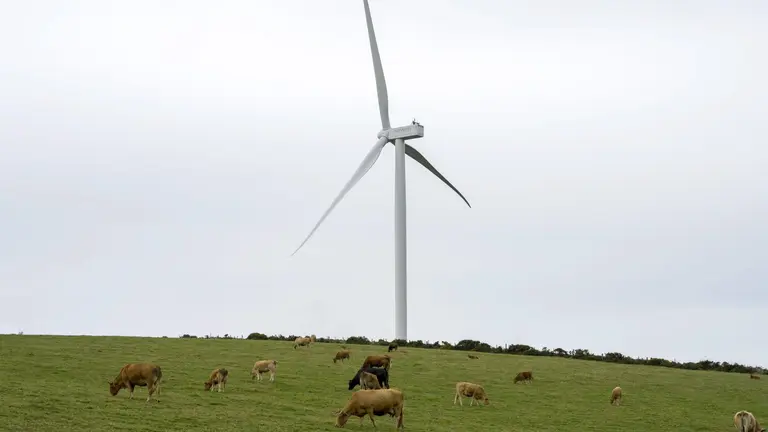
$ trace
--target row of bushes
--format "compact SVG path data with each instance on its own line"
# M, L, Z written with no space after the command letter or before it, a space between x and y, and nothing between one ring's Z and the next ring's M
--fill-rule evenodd
M768 374L764 369L737 363L719 362L704 360L697 362L680 362L659 358L635 358L616 352L612 352L601 354L592 353L586 349L565 350L561 348L550 349L546 347L539 349L523 344L517 344L494 347L486 343L474 340L464 339L454 345L446 341L434 342L418 340L412 341L394 340L399 346L404 347L482 352L491 353L557 357L627 364L658 366L681 369L729 372L734 373L747 373ZM326 343L388 346L391 341L380 339L375 341L363 336L353 336L346 339L317 338L317 342ZM262 333L255 332L248 335L246 339L253 340L294 341L299 335L276 335L268 336ZM208 335L204 338L225 339L239 339L227 334L222 337ZM196 338L196 336L185 334L180 338Z

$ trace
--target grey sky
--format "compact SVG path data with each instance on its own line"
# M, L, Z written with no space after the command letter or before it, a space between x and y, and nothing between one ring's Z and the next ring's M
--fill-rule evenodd
M409 338L430 340L480 339L494 344L515 343L692 360L704 358L768 365L768 348L760 342L768 308L768 85L768 3L759 0L629 1L370 0L387 83L393 127L418 119L426 128L425 138L411 142L469 199L473 209L415 162L407 161L408 215ZM246 1L64 1L8 2L0 6L0 305L0 332L145 335L283 333L392 338L394 334L393 146L388 146L377 163L294 258L289 258L375 141L380 124L362 3L358 0ZM362 298L374 298L379 310L362 316L357 310Z

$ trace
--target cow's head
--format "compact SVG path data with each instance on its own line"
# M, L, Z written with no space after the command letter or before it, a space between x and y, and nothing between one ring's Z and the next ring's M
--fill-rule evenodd
M358 385L359 381L359 379L353 379L348 382L348 390L352 390Z
M342 427L346 424L348 419L349 419L350 415L342 410L341 411L335 412L333 414L337 416L335 426L338 427Z
M204 389L206 390L210 390L214 384L212 380L208 381L205 381L204 384Z
M112 381L108 381L110 394L113 396L116 396L121 388L122 388L122 386L117 384Z

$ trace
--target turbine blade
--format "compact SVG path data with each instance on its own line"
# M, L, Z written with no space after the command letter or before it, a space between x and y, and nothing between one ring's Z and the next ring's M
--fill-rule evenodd
M433 174L441 180L461 197L467 205L471 208L471 206L467 200L440 172L418 151L413 147L406 143L405 144L405 154L420 164Z
M374 165L388 141L386 137L381 137L376 143L363 160L349 181L345 185L326 211L309 234L299 246L291 255L292 256L305 244L335 207L351 189L370 169Z
M380 56L375 36L368 0L364 0L364 5L369 39L372 56L376 82L378 101L382 125L382 129L390 129L390 124L388 106L388 94Z

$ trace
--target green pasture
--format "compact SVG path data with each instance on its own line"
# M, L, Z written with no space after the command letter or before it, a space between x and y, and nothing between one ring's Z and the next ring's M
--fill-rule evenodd
M351 345L352 361L334 365L332 358L341 345L317 343L308 348L293 349L291 342L207 339L1 335L0 340L0 369L3 379L0 391L0 431L97 431L329 431L336 430L332 411L342 408L351 395L347 385L366 355L386 353L386 347ZM467 352L403 348L392 354L390 385L403 391L405 397L404 426L409 431L537 431L718 432L734 430L731 416L740 409L750 410L762 421L768 424L768 379L750 380L748 375L684 370L553 358L480 353L478 361L467 359ZM125 389L114 397L109 394L107 381L113 379L125 362L156 362L163 370L163 386L158 402L146 403L146 388L137 388L135 400L129 400ZM453 405L454 384L459 380L483 384L490 398L490 406ZM260 359L278 360L276 383L250 381L251 364ZM225 367L231 372L225 393L204 392L203 382L214 367ZM511 384L515 372L532 369L535 378L533 384ZM622 407L609 405L610 391L618 384L625 390ZM352 418L344 430L374 430L369 420ZM388 416L376 418L379 431L394 430L394 421Z

